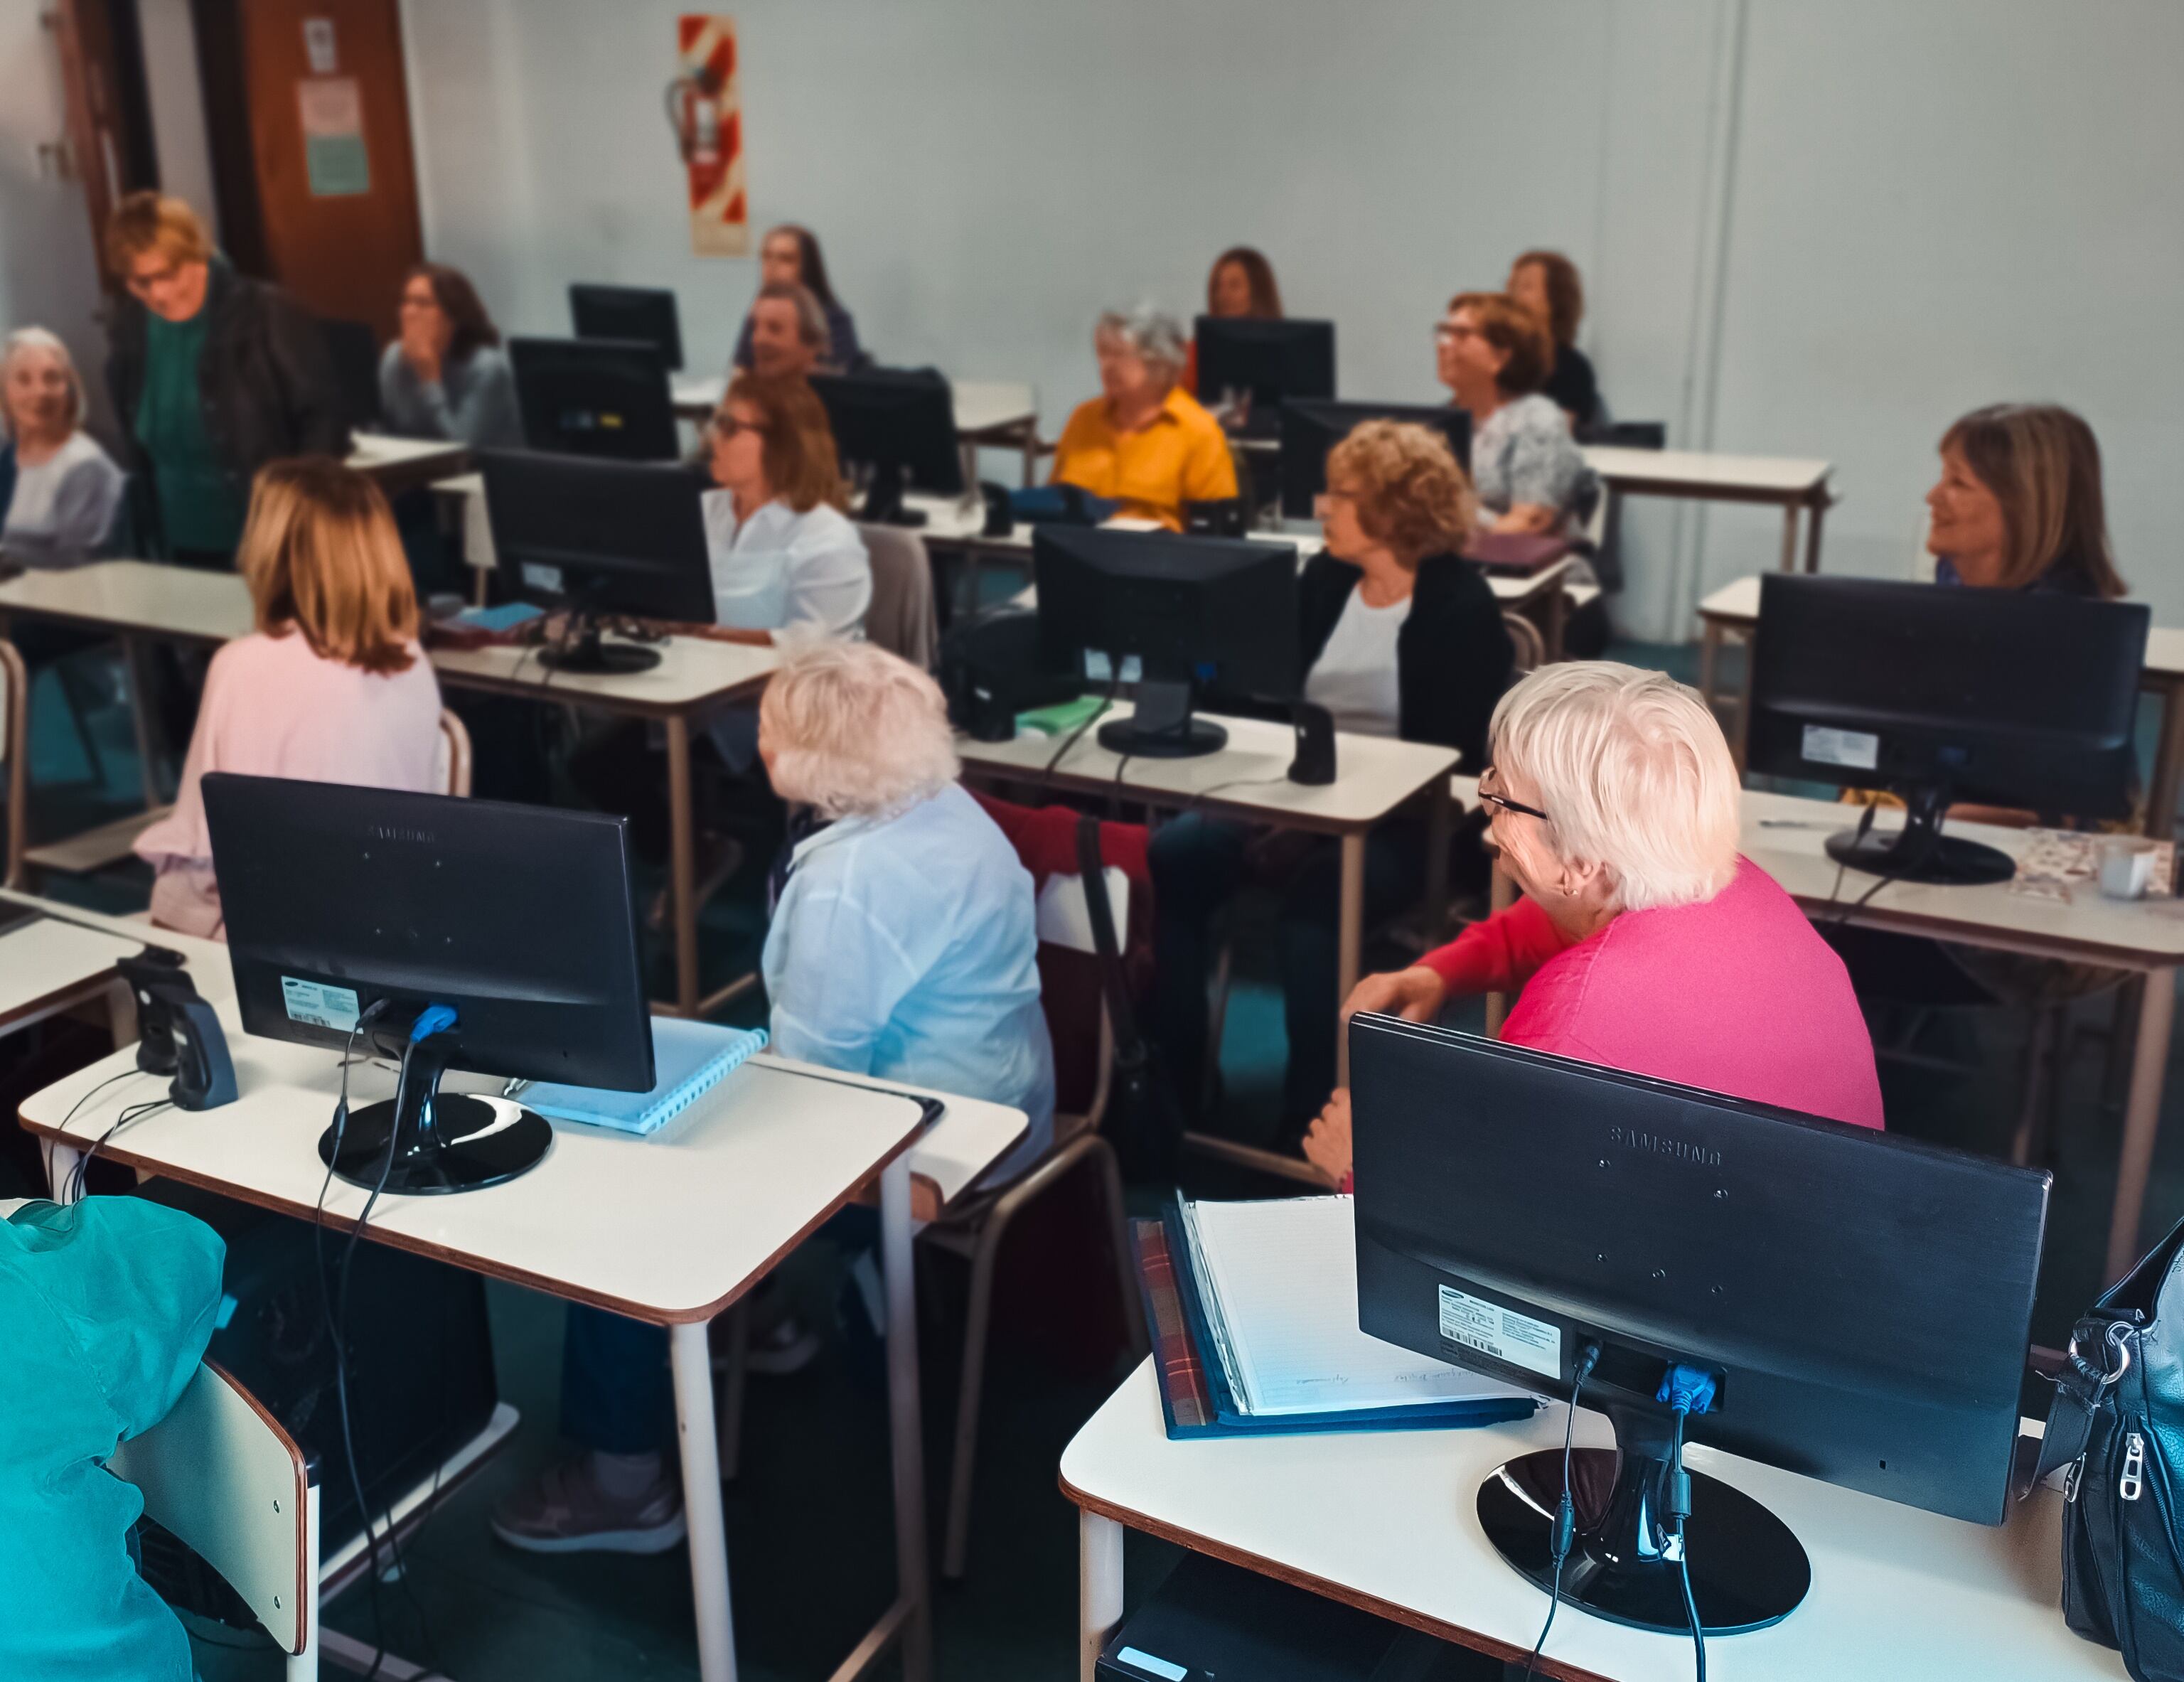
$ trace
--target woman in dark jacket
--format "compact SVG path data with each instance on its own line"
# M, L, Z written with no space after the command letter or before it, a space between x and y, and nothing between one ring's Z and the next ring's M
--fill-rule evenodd
M1328 548L1305 568L1298 604L1304 700L1328 710L1338 731L1454 747L1474 771L1483 764L1487 723L1513 671L1513 649L1486 580L1457 553L1476 518L1471 486L1439 432L1422 426L1378 420L1362 424L1329 455L1324 521ZM1151 1025L1178 1080L1193 1083L1203 1062L1207 1028L1206 979L1212 917L1248 881L1262 881L1281 894L1280 946L1290 1056L1282 1109L1285 1131L1299 1136L1334 1084L1340 856L1340 843L1190 813L1158 832L1150 849L1157 915ZM1381 823L1367 838L1363 912L1368 923L1394 915L1417 894L1425 870L1425 824L1414 817Z
M105 256L128 292L111 328L108 380L131 469L142 492L139 526L161 555L188 564L226 570L240 536L253 476L270 459L306 454L346 454L349 438L341 396L319 326L289 295L265 282L240 275L217 256L206 229L185 202L147 191L125 197L108 224Z

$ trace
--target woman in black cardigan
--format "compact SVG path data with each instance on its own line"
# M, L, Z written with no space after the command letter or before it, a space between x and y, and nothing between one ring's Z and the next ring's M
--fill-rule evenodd
M1298 606L1304 699L1328 708L1339 731L1456 747L1472 771L1482 766L1490 712L1512 677L1514 654L1496 599L1481 573L1456 553L1473 527L1474 501L1468 481L1436 431L1378 420L1362 424L1329 455L1323 523L1329 547L1304 569ZM1279 940L1290 1054L1283 1102L1284 1137L1298 1137L1332 1090L1336 1061L1340 842L1190 813L1159 831L1150 849L1158 916L1150 1025L1179 1081L1194 1087L1205 1055L1212 918L1248 882L1271 886L1281 897ZM1368 836L1363 911L1368 923L1391 916L1417 894L1424 871L1425 823L1412 817L1381 823Z

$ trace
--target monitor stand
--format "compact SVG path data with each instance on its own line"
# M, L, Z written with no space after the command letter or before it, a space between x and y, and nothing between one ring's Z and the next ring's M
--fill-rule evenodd
M550 670L574 674L627 675L650 670L660 664L661 655L656 649L603 642L601 624L596 615L587 610L576 610L575 638L565 644L544 649L538 654L538 664Z
M1219 751L1228 742L1228 733L1222 727L1193 717L1191 686L1187 683L1140 682L1136 688L1133 716L1102 724L1096 736L1100 745L1118 755L1140 758L1170 759L1201 756Z
M888 525L908 528L923 526L928 522L924 512L906 507L905 501L906 486L905 471L900 463L877 463L857 518L864 523Z
M330 1126L319 1140L319 1154L337 1176L365 1189L412 1195L460 1192L496 1184L520 1176L543 1160L553 1143L551 1127L542 1117L509 1100L439 1093L438 1083L457 1042L443 1033L406 1044L395 1098L354 1111L339 1134Z
M2015 862L2009 855L1986 844L1941 833L1949 799L1947 785L1928 784L1908 792L1906 821L1900 831L1845 830L1830 837L1825 845L1828 856L1843 866L1871 874L1907 881L1956 885L1977 885L2009 881L2015 874Z

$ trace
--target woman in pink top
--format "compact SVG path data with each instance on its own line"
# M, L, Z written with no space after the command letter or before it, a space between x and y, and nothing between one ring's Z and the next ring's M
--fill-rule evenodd
M255 604L256 632L224 647L212 660L174 808L139 837L135 849L158 868L150 907L155 924L191 934L224 938L224 924L201 793L202 777L212 771L425 792L433 788L441 705L436 681L418 643L418 608L409 571L385 498L370 480L328 458L277 460L259 471L237 560Z
M1406 970L1361 981L1345 1006L1432 1021L1451 993L1523 990L1502 1034L1506 1042L1854 1124L1880 1128L1883 1111L1869 1033L1844 966L1779 884L1739 853L1739 778L1720 728L1695 693L1662 674L1600 661L1542 667L1502 698L1490 727L1492 763L1479 781L1502 864L1526 896ZM1306 1155L1336 1181L1347 1176L1351 1156L1348 1094L1338 1091L1306 1140Z

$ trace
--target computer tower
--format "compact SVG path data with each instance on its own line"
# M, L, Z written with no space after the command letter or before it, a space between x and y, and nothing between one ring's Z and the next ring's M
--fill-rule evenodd
M1481 1653L1433 1638L1341 1602L1202 1555L1190 1552L1106 1643L1095 1669L1100 1682L1500 1682L1502 1665Z

